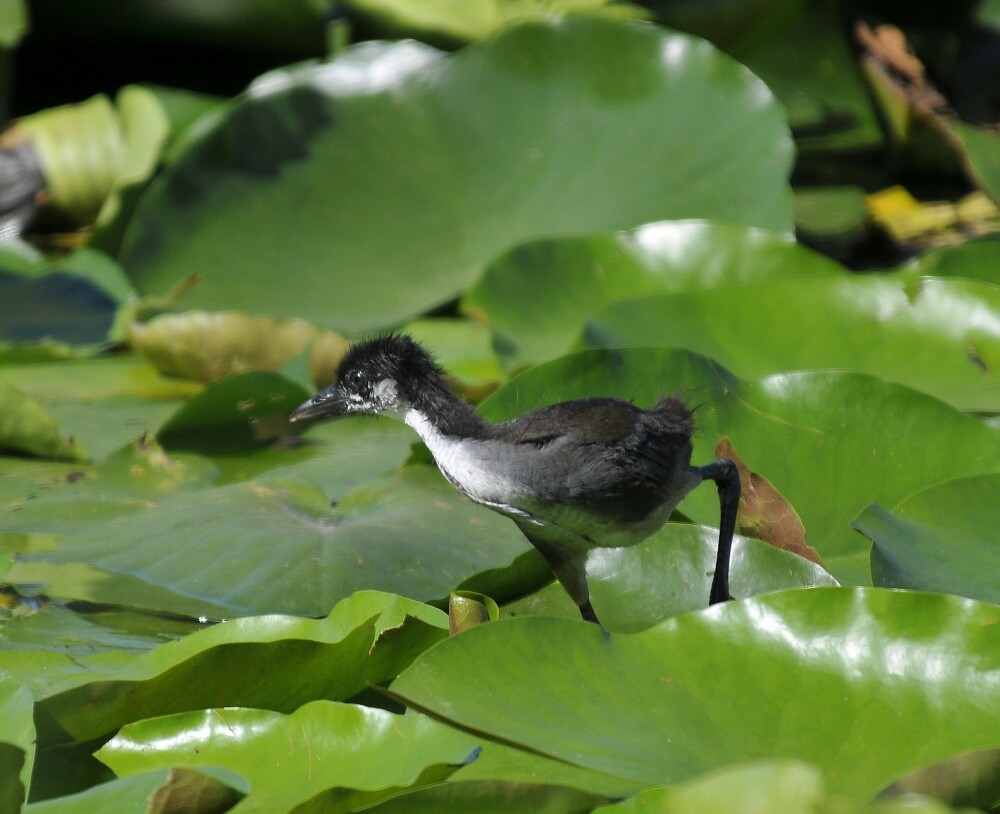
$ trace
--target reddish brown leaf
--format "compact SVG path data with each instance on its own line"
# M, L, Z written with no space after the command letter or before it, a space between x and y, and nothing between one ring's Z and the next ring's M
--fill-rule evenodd
M817 551L806 543L804 526L795 510L783 495L765 478L749 469L735 451L727 437L723 437L718 443L715 452L717 458L728 458L736 464L740 473L741 495L737 521L737 531L741 534L759 539L776 547L796 554L820 565L822 561Z

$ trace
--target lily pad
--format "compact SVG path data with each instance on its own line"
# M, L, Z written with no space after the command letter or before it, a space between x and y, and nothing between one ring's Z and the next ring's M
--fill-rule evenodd
M121 259L142 293L161 294L194 272L202 281L184 295L184 306L301 318L350 333L393 325L457 296L499 251L534 237L627 228L655 220L686 217L717 218L789 233L792 217L787 176L793 151L782 112L761 81L704 41L648 25L583 16L516 26L450 56L411 42L355 45L330 63L294 67L264 75L171 163L142 198L125 235Z
M996 498L1000 491L1000 475L981 475L952 480L933 486L905 499L890 512L875 503L867 507L851 524L873 542L872 559L873 580L877 585L945 592L1000 604L1000 589L994 576L1000 568L1000 555L996 543L996 531L1000 524L1000 507Z
M277 421L276 433L287 426L286 419L290 412L310 394L299 385L278 373L260 370L235 375L210 385L187 402L161 426L157 434L160 441L166 448L202 452L218 451L222 452L248 451L263 440L258 433L269 419Z
M613 632L632 632L644 630L669 617L706 607L714 568L718 533L716 529L689 524L671 523L642 543L628 548L595 550L589 557L587 569L593 604L604 626ZM838 584L823 568L800 557L777 549L760 541L736 536L734 540L731 561L731 589L734 596L742 598L788 588ZM553 584L529 596L504 606L504 616L551 615L572 619L579 618L579 610L559 584Z
M477 746L476 739L416 713L398 715L378 709L326 701L314 701L287 715L264 710L232 708L207 710L152 719L127 726L98 752L98 756L121 776L160 766L220 766L246 777L252 789L240 805L241 812L284 811L322 796L323 811L346 812L397 793L400 789L428 782L426 772L437 764L436 780L449 773L449 766L457 766L474 757Z
M427 650L392 685L391 690L409 704L468 730L575 764L653 785L677 783L734 763L786 756L818 765L831 792L864 801L902 773L965 750L996 747L1000 742L1000 696L997 691L1000 607L947 596L868 589L820 588L786 592L714 606L709 610L675 618L640 634L609 634L583 622L540 618L506 620L479 626ZM502 669L482 671L483 663L501 663Z
M620 18L642 18L650 16L650 12L638 5L618 0L507 0L467 0L457 5L450 0L348 0L347 6L366 24L385 34L396 37L409 36L419 39L452 43L464 43L486 37L511 24L568 13L588 13Z
M667 814L714 814L725 810L729 814L752 814L763 811L781 812L785 814L810 814L820 809L826 800L822 772L814 766L793 760L773 760L723 768L674 787L658 787L646 790L630 800L598 809L594 814L640 814L645 810L661 811Z
M137 607L150 607L142 585L156 589L157 610L184 614L201 600L205 606L195 614L215 617L220 607L227 616L277 612L319 616L356 591L370 588L396 592L421 600L444 599L457 585L482 572L507 567L528 545L510 521L463 498L430 466L413 466L354 488L331 507L329 496L309 481L272 478L186 492L158 501L132 502L121 510L95 508L100 513L91 522L81 522L55 549L23 554L9 579L23 579L30 565L95 569L106 574L106 581L81 583L80 590L91 603L113 601ZM124 603L125 587L131 587L135 595Z
M686 348L709 356L742 376L761 376L783 371L813 369L841 369L858 371L897 381L942 399L962 410L1000 412L1000 286L965 280L923 278L913 289L904 281L870 277L776 282L638 298L611 305L588 323L584 340L592 346L663 345Z
M800 13L791 17L789 24L757 42L752 50L740 54L741 61L765 80L786 108L800 154L798 169L813 178L830 179L830 163L838 174L831 177L842 183L846 172L856 177L866 171L858 169L857 155L880 153L883 148L884 136L868 90L857 67L857 57L842 27L838 8L822 4L803 3ZM835 161L839 154L847 153L856 160L852 162Z
M787 814L814 814L818 811L835 811L839 814L950 814L957 811L937 800L912 794L897 799L889 798L872 803L854 802L828 793L822 772L816 766L799 761L778 759L729 766L672 787L656 787L645 790L631 799L595 810L593 814L641 814L652 811L670 814L752 814L765 811ZM972 810L962 809L967 814L973 814Z
M52 356L67 355L71 352L70 346L83 346L78 351L91 352L119 336L117 317L119 308L131 296L131 288L121 269L114 261L97 251L82 249L52 264L41 263L30 275L0 270L0 342L28 346L35 349L38 356L47 344ZM7 347L4 351L6 356L17 356Z
M610 303L649 294L668 293L778 279L810 279L843 276L844 270L838 264L795 243L790 237L742 225L691 220L654 223L630 231L588 236L545 239L520 245L494 260L463 300L465 310L485 316L496 335L496 343L506 362L513 365L550 358L570 350L587 320Z
M81 613L56 605L48 605L30 614L15 616L3 623L3 648L55 652L67 655L77 655L107 652L139 653L197 630L203 626L188 620L107 609L88 613Z
M0 450L60 460L87 461L86 451L73 437L61 435L57 422L39 403L11 385L0 382Z
M514 811L550 814L587 814L606 801L605 798L576 789L551 783L532 784L497 781L456 781L431 785L398 795L365 810L371 814L481 814L506 814Z
M14 812L19 811L26 797L34 760L35 742L35 727L33 721L33 700L29 691L5 672L0 669L0 720L4 723L0 731L0 810Z
M63 431L77 439L96 460L100 460L144 433L153 433L178 407L181 401L201 389L201 384L163 377L152 366L132 356L108 356L55 362L0 365L0 388L5 383L11 384L38 401L58 422Z
M29 688L38 702L40 719L39 742L46 746L68 742L84 742L113 733L126 723L149 717L216 706L236 705L289 712L314 699L345 700L369 686L392 678L420 652L447 635L448 620L445 613L401 597L365 591L338 605L326 619L310 620L279 616L264 616L221 623L140 654L106 653L43 652L0 644L0 668L6 669ZM253 680L246 679L252 664Z
M990 810L1000 796L1000 750L992 749L964 753L917 770L899 779L881 793L881 798L906 797L918 794L929 796L956 806L968 806L978 811Z
M1000 201L1000 141L995 132L956 120L947 120L944 125L962 146L962 157L971 176L992 198L996 203Z
M643 785L635 781L605 774L500 743L484 741L477 761L462 767L450 778L450 782L493 783L539 786L549 784L577 789L593 795L611 799L620 799L636 793Z
M913 280L926 276L939 277L955 277L978 280L988 283L996 283L998 279L996 269L1000 264L1000 240L979 240L966 242L956 246L942 248L919 255L895 270L898 275Z
M209 769L204 773L185 769L159 769L99 784L84 791L30 804L23 809L24 814L92 814L99 811L114 812L118 814L171 814L182 811L186 814L219 814L237 804L249 789L231 773ZM228 783L218 779L222 774Z

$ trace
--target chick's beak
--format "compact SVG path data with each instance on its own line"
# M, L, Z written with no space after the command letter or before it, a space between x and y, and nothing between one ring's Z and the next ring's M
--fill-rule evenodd
M347 401L342 391L336 382L324 389L295 409L288 418L291 422L313 419L327 418L342 415L347 412L346 407Z

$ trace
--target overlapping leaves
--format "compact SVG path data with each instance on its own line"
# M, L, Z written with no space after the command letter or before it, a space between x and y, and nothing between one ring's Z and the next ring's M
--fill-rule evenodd
M695 463L707 462L724 434L751 468L778 486L803 519L808 541L842 582L914 587L995 601L989 578L1000 450L997 424L956 410L997 411L996 245L976 244L923 257L885 279L860 279L790 239L789 136L783 113L761 82L702 41L648 25L582 18L522 25L451 56L416 43L366 43L329 62L274 70L173 144L166 172L123 218L126 279L109 259L77 254L71 283L32 273L40 263L5 252L12 315L23 317L45 289L54 316L4 346L3 398L0 445L70 463L7 456L0 463L0 572L20 593L4 593L0 637L0 804L16 811L31 786L31 811L153 810L588 811L656 807L669 811L858 809L891 781L963 751L998 748L996 607L949 596L843 588L761 593L835 582L824 569L753 539L735 541L732 604L705 610L719 510L711 488L696 489L680 509L700 525L675 522L635 549L599 552L588 565L595 603L610 632L583 623L549 575L509 522L460 498L411 446L406 426L351 420L291 436L284 416L305 394L305 353L285 373L253 371L209 386L165 378L131 356L37 365L38 359L92 352L118 331L131 286L155 296L190 286L180 304L304 318L354 331L396 324L454 297L481 323L433 318L411 323L468 393L480 397L511 369L552 359L507 383L482 409L493 420L575 396L617 395L645 405L677 389L696 409ZM705 32L760 66L797 124L827 130L798 138L804 172L815 171L829 148L875 149L880 138L841 41L806 14L794 26L837 72L837 84L783 67L792 45L755 50L755 42L795 4L720 4ZM464 587L509 619L456 624L428 604ZM392 691L438 719L398 711L377 689L409 666ZM232 348L252 347L257 317L235 314ZM244 370L253 362L221 359L219 371ZM988 171L992 158L981 138L974 156ZM565 356L579 342L608 347ZM203 620L246 615L205 629Z
M651 26L575 17L515 27L448 57L410 42L359 45L332 62L276 71L261 78L172 163L140 202L126 234L121 259L142 292L161 295L194 272L202 281L182 300L187 307L240 310L301 318L350 332L390 326L460 294L497 252L533 237L627 227L671 217L713 217L788 232L791 199L785 180L792 151L782 114L764 85L706 43ZM274 241L276 232L295 236L294 240ZM697 195L687 181L697 175ZM623 167L632 182L621 183Z

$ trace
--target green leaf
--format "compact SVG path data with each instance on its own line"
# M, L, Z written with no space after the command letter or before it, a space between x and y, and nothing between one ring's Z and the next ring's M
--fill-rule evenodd
M790 278L794 279L842 276L842 267L786 237L743 225L697 221L676 221L650 224L631 231L588 236L545 239L518 246L492 262L479 282L469 290L462 304L467 311L484 314L497 337L497 343L508 364L521 364L554 357L568 351L578 338L586 320L610 303L643 295Z
M795 192L795 218L797 233L815 245L817 240L835 245L861 239L869 219L866 207L865 191L860 186L835 186L796 187Z
M447 0L349 0L348 4L363 21L378 31L393 37L408 36L425 40L463 43L489 36L510 25L532 19L544 18L559 14L578 13L598 14L620 18L628 17L639 18L650 16L648 11L638 5L618 0L515 0L465 0L460 5Z
M118 114L106 95L98 94L85 101L39 111L18 120L17 129L30 141L45 179L45 205L56 213L58 217L79 225L90 223L102 205L121 169L125 154L125 147Z
M98 752L98 757L121 776L158 767L220 766L246 777L252 789L239 810L249 812L284 811L322 795L324 812L346 812L420 782L421 774L437 764L459 765L475 755L476 741L469 736L415 713L398 715L382 710L326 701L314 701L287 715L262 710L233 708L204 710L148 720L127 726Z
M169 378L161 375L149 364L133 356L118 355L103 357L62 361L56 364L27 362L0 366L0 381L16 384L32 397L44 402L91 402L127 397L141 398L144 404L155 401L174 401L186 398L202 389L200 384ZM132 430L129 439L139 433Z
M33 720L33 700L29 691L0 668L0 758L0 812L18 812L25 799L34 761L35 747L35 728Z
M502 420L557 401L601 395L631 399L645 408L668 392L687 393L689 402L697 405L693 462L703 465L713 458L716 441L726 434L751 469L767 478L795 506L805 526L808 540L820 553L827 568L841 581L869 581L868 544L850 529L849 522L872 501L891 506L923 487L965 475L1000 471L1000 431L964 415L933 398L901 386L859 374L831 372L788 373L757 380L741 380L716 363L690 352L663 348L626 348L576 353L536 367L514 379L483 404L482 413L492 420ZM719 510L716 493L704 486L691 492L679 509L698 523L718 524ZM948 439L946 444L928 444L928 438Z
M0 274L0 354L15 359L27 350L39 358L61 358L69 355L92 353L120 337L119 320L120 307L132 298L133 290L122 269L106 255L85 247L51 262L39 259L26 268L15 259L13 263L3 260L4 269Z
M12 49L29 30L28 15L24 0L9 0L0 7L0 45L5 49Z
M997 280L995 269L1000 262L1000 241L992 240L974 240L955 246L941 248L919 255L896 269L896 274L914 282L923 276L965 278L995 284Z
M425 466L414 466L363 485L344 495L332 509L327 495L305 480L268 479L181 493L162 501L131 502L118 509L97 504L92 511L107 513L80 525L54 549L23 554L9 578L15 583L28 577L45 580L46 572L37 563L75 568L82 564L106 573L106 581L82 580L76 595L59 595L96 602L113 602L183 614L204 603L194 614L215 617L220 607L226 616L271 612L320 615L355 591L369 588L397 592L421 600L442 599L465 580L484 571L508 566L528 545L510 521L467 500L446 483L437 471ZM14 522L25 523L21 513L14 514L6 527L40 532L45 526L13 527ZM161 592L151 598L144 584ZM246 554L252 542L254 556Z
M58 478L22 478L22 485L0 516L0 528L8 531L42 535L77 534L87 521L116 518L152 506L174 493L197 488L211 482L215 470L211 463L197 456L184 454L171 457L152 439L142 437L117 452L96 467L82 469L77 467ZM11 550L27 553L51 550L51 545L18 548L14 542Z
M142 190L156 169L161 153L169 135L170 123L167 114L156 93L149 89L138 85L128 85L118 92L116 100L123 142L123 152L119 169L109 192L98 213L90 244L117 255L125 225Z
M505 378L491 344L491 332L485 325L465 320L443 319L420 319L406 324L401 330L411 336L431 351L439 364L462 385L473 388L494 386Z
M784 30L787 20L798 15L804 3L800 0L706 0L698 3L673 3L668 0L650 0L647 4L655 10L657 21L668 26L704 37L733 55L740 56L752 52L755 44L765 43L764 47L778 47L788 38ZM786 36L767 37L777 31Z
M363 484L394 471L408 458L416 439L412 430L401 422L387 418L366 418L358 420L328 421L310 426L301 437L302 444L278 444L266 449L257 448L252 455L242 454L222 455L214 451L211 458L223 468L222 483L260 477L267 482L291 479L307 480L323 491L332 504Z
M1000 702L995 680L1000 650L1000 608L953 597L868 589L819 588L727 603L668 621L638 635L607 634L585 622L538 618L507 620L476 627L427 651L392 684L392 691L406 702L461 727L585 767L651 784L673 784L733 763L787 756L813 763L822 770L830 791L864 801L899 774L964 750L996 747L1000 742ZM503 670L481 670L502 653Z
M96 812L113 812L117 814L215 814L231 809L248 791L243 784L227 773L207 768L204 773L185 769L158 769L100 784L78 793L30 804L24 810L24 814L92 814ZM218 775L226 775L222 780Z
M80 444L71 436L66 438L60 433L57 421L36 401L11 385L0 382L0 450L59 460L87 461L87 454Z
M897 780L881 793L880 797L887 798L908 795L921 794L945 801L954 806L968 806L980 811L993 809L1000 798L1000 750L992 749L965 753L919 769Z
M592 602L604 627L615 632L634 632L646 629L671 616L703 608L707 605L714 567L718 530L689 524L669 523L641 544L629 548L599 549L591 554L587 566ZM733 595L742 598L787 588L838 584L823 568L809 561L757 540L737 536L734 540L731 561L731 588ZM504 606L504 615L554 615L572 619L578 618L580 612L559 584L554 584L530 596Z
M252 617L221 623L143 653L127 656L124 651L89 654L70 650L43 652L0 643L0 664L32 691L38 702L41 721L38 741L48 746L65 742L85 742L114 732L126 723L159 715L218 706L243 706L289 712L314 699L344 700L358 694L370 684L390 680L420 652L447 634L447 615L433 608L400 597L364 591L339 604L325 620L310 620L279 616ZM250 668L254 679L246 680Z
M493 599L480 593L469 591L454 591L449 597L448 607L450 635L455 635L471 627L491 621L495 621L499 616L499 607Z
M859 175L870 177L872 172L857 157L882 151L884 139L879 119L857 65L857 56L843 30L838 6L820 3L804 3L804 11L793 18L788 25L756 43L753 49L740 54L741 61L765 80L787 111L799 152L798 169L811 177L843 184L846 174L852 180ZM841 160L830 167L831 156Z
M258 430L267 419L275 420L279 430L287 426L286 417L309 396L309 392L280 374L267 371L248 371L211 384L187 402L161 426L157 433L158 439L167 448L207 453L215 450L221 452L249 451L262 442Z
M755 814L759 812L780 812L784 814L813 814L821 809L826 800L822 773L815 766L791 760L783 761L775 760L723 768L674 787L649 789L622 803L599 808L595 814L640 814L646 810L674 814Z
M642 785L633 780L612 776L496 742L485 742L476 761L460 768L450 779L451 782L496 783L506 786L537 786L552 785L577 789L593 795L610 799L630 796L640 789Z
M393 325L457 296L499 251L534 237L624 228L665 218L700 217L734 221L789 232L792 200L786 181L792 149L781 111L763 84L705 42L645 24L621 23L586 16L517 26L450 56L410 42L356 45L331 63L301 66L264 75L177 158L145 193L125 236L121 258L142 293L161 294L195 271L202 281L184 295L185 307L291 316L350 332ZM294 240L274 240L275 234L294 235Z
M996 531L1000 524L1000 509L996 497L1000 492L1000 475L981 475L952 480L932 486L905 499L890 512L875 503L869 506L852 522L852 526L873 541L872 560L873 581L878 585L944 592L992 602L1000 603L1000 587L994 577L1000 567L1000 553L996 545Z
M179 400L201 389L200 385L161 376L152 366L134 357L122 355L44 363L0 365L0 388L8 382L41 403L57 420L66 433L72 434L98 461L145 432L153 433L169 415L177 410Z
M1000 140L995 133L987 129L956 120L945 120L944 125L961 145L963 158L967 168L974 181L986 191L995 202L1000 202Z
M549 783L528 784L497 781L465 781L443 783L425 787L396 796L365 810L371 814L490 814L507 814L511 812L543 812L547 814L586 814L607 800L605 798L576 789Z
M593 346L663 345L681 347L705 354L742 376L761 376L788 370L817 369L846 369L884 377L938 397L961 409L1000 413L1000 286L958 279L921 279L914 290L903 279L847 278L788 281L644 297L613 304L587 323L586 341Z
M951 814L955 810L937 800L914 795L871 803L853 803L846 799L828 794L822 773L813 765L792 760L771 760L726 767L673 787L654 787L620 803L596 809L594 814L637 814L654 811L663 814L757 814L761 812L780 812L784 814L813 814L830 811L840 814Z
M141 653L204 627L189 620L108 609L83 613L55 605L49 605L30 614L15 616L3 623L2 649L59 653L64 656L93 654L102 652Z

